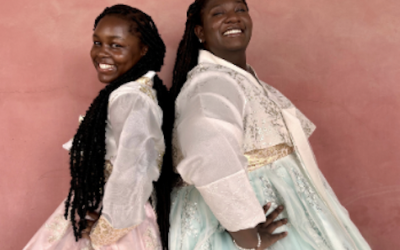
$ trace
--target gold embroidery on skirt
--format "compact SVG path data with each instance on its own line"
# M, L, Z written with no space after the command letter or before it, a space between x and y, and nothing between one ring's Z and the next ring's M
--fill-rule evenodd
M69 225L70 225L69 221L65 219L63 214L58 214L60 215L56 215L51 222L45 224L45 228L46 228L51 231L51 233L48 239L49 244L50 243L53 243L59 240L63 237L67 230Z
M249 164L248 165L248 171L253 171L261 167L271 163L286 156L290 154L294 151L294 148L289 146L286 144L279 144L277 145L269 148L257 150L250 151L245 153L245 157L247 158Z
M145 240L146 249L158 249L161 247L158 241L157 233L155 231L152 227L148 227L144 236Z
M102 216L101 216L98 221L94 228L92 228L92 230L90 234L90 237L92 244L98 247L111 244L116 242L125 235L136 227L137 226L128 227L130 228L117 229L113 228L113 226Z

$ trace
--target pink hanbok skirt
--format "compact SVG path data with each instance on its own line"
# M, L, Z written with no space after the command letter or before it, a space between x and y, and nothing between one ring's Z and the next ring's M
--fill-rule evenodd
M51 216L37 232L24 248L24 250L91 250L93 249L89 240L85 239L80 239L76 243L71 223L64 218L64 212L65 206L63 201ZM133 229L129 233L113 244L101 247L100 250L152 250L161 250L161 244L155 212L148 202L145 206L146 219L141 224Z

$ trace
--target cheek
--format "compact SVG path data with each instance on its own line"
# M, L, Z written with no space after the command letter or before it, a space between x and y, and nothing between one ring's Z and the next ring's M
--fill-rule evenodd
M141 57L140 57L136 55L132 56L132 55L128 57L121 57L120 64L120 69L122 72L120 73L124 73L130 69L139 61Z
M97 53L95 48L93 47L92 47L89 54L92 59L94 60L96 56Z
M246 20L246 25L250 30L251 31L252 31L253 25L253 24L252 20L250 16L248 16L248 18Z
M213 24L204 28L204 31L206 39L209 42L216 41L214 40L218 39L219 30L219 26L215 23L213 23Z
M126 65L130 63L131 59L130 55L128 53L124 52L120 53L117 53L113 55L113 60L118 64L124 68L128 67Z

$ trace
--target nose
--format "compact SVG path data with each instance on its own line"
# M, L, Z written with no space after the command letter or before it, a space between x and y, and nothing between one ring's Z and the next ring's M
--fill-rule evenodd
M106 57L110 54L109 53L107 46L103 45L99 47L97 53L98 56L101 57Z
M225 22L229 23L233 23L240 22L240 19L237 12L235 10L231 10L233 11L229 11L227 14L227 17L225 21Z

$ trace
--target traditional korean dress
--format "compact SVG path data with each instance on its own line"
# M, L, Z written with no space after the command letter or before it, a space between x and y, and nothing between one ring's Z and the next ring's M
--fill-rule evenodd
M161 129L162 121L162 111L157 103L156 93L152 87L155 72L150 71L138 80L123 85L111 93L109 98L108 115L106 129L106 157L105 172L106 180L105 191L102 203L103 207L101 216L92 229L90 235L91 241L82 238L76 243L70 221L64 218L65 205L63 201L60 205L24 248L26 250L82 250L99 249L103 250L112 249L126 250L136 249L150 250L161 249L160 237L155 213L148 201L153 188L152 182L158 180L162 158L165 147L163 134ZM72 140L63 145L68 151L72 144Z
M308 139L315 129L314 124L305 117L291 102L275 89L244 70L204 50L200 50L198 64L188 75L187 80L176 101L176 117L173 143L175 167L183 180L183 184L175 188L172 194L172 205L170 217L171 228L169 238L171 250L237 249L227 231L237 231L254 227L266 219L262 206L270 202L272 203L271 211L281 204L286 207L280 218L288 218L289 223L275 232L288 231L288 236L274 244L269 250L366 250L370 248L354 224L317 167Z

